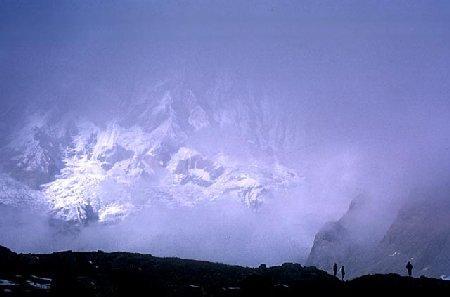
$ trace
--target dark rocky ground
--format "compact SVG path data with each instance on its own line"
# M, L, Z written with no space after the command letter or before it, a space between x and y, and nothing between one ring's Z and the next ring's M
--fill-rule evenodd
M367 275L343 283L327 273L316 268L287 263L280 266L264 268L250 268L220 264L202 261L186 260L175 258L160 258L149 255L131 253L79 252L62 252L50 254L17 254L0 246L0 296L112 296L262 296L323 296L375 296L397 293L403 296L407 294L422 294L426 296L450 296L450 281L427 278L415 278L403 277L396 274L378 275Z

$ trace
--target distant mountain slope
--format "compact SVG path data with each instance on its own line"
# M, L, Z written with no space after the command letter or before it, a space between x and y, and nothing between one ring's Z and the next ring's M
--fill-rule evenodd
M285 129L285 122L276 111L276 107L270 107L264 99L251 96L235 97L230 104L222 105L222 95L237 96L237 91L224 84L212 85L200 99L186 83L175 80L155 84L145 97L122 101L113 101L98 113L110 115L105 119L85 116L83 111L79 111L55 104L49 108L30 106L11 128L4 144L0 149L0 167L5 173L4 179L21 186L14 192L10 187L8 193L0 195L0 203L19 205L25 201L21 197L42 197L55 219L80 225L92 220L108 223L121 219L155 202L188 206L220 199L232 199L241 201L243 206L256 208L275 196L278 191L283 191L296 184L297 173L280 162L276 154L295 136Z
M414 263L416 275L430 275L438 277L450 277L450 201L444 200L423 201L409 205L400 211L396 219L375 251L375 262L372 269L377 271L384 272L389 271L396 272L400 272L404 271L404 263L410 260Z
M340 221L327 224L316 236L307 263L329 270L334 262L347 266L347 273L352 276L368 273L397 273L404 274L407 261L411 261L414 265L413 274L446 278L450 275L450 202L445 199L435 200L425 200L415 201L407 204L401 209L393 223L382 237L373 236L379 240L371 244L362 246L355 236L355 227L365 223L352 216L355 210L352 206ZM364 227L369 235L373 235L367 223ZM361 215L368 214L367 209L361 208Z
M346 266L347 276L352 277L362 274L362 270L370 259L366 254L370 254L377 242L382 236L374 225L369 224L367 215L371 207L372 202L363 196L359 196L351 202L348 210L338 221L326 223L316 235L309 255L307 260L307 264L316 266L327 271L331 270L334 263Z

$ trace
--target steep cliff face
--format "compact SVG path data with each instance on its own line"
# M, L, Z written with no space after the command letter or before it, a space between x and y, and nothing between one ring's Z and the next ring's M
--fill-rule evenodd
M334 262L344 265L349 276L354 276L366 273L388 273L392 272L404 274L407 261L411 261L414 265L414 274L417 276L421 275L446 278L450 273L450 204L446 199L436 200L431 199L411 202L405 205L399 212L397 216L384 235L374 234L369 225L352 214L359 212L362 216L370 214L364 207L357 209L350 207L349 211L338 221L327 224L316 236L308 260L308 264L330 270ZM373 241L368 244L361 244L365 241L358 240L358 233L361 229L357 226L362 226L367 232L367 236L373 236Z
M351 202L348 211L337 221L328 223L316 234L311 251L307 260L307 264L316 266L328 271L332 270L333 263L338 263L339 266L343 265L347 267L346 272L349 277L359 275L367 264L370 259L369 255L378 240L382 236L378 228L380 226L370 225L368 215L373 209L373 202L363 196L359 196ZM372 215L377 215L373 212Z
M417 276L421 275L441 277L448 277L450 274L450 202L447 200L434 200L417 202L407 206L400 211L396 219L384 237L375 250L373 270L384 272L391 271L401 273L405 272L404 266L407 261L411 261L414 265L414 274Z

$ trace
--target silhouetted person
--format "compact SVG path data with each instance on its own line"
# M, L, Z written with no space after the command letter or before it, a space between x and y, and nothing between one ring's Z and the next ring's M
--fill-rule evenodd
M338 268L338 267L337 263L334 263L333 268L333 274L335 278L337 276Z
M341 270L342 281L344 281L345 275L345 267L343 266L342 265Z
M413 266L410 262L409 260L406 266L406 268L408 272L408 276L410 276L411 278Z

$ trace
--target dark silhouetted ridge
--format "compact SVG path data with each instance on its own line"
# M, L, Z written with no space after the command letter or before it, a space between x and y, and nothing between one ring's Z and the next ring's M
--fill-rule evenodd
M396 274L379 275L369 275L343 282L321 270L314 267L305 267L299 264L287 263L280 266L252 268L176 258L161 258L143 254L119 252L110 253L102 252L77 252L67 251L48 254L17 254L4 247L0 247L0 296L122 296L291 296L311 295L318 296L361 296L377 294L381 295L394 292L431 294L447 296L450 292L450 282L436 279L403 277Z

